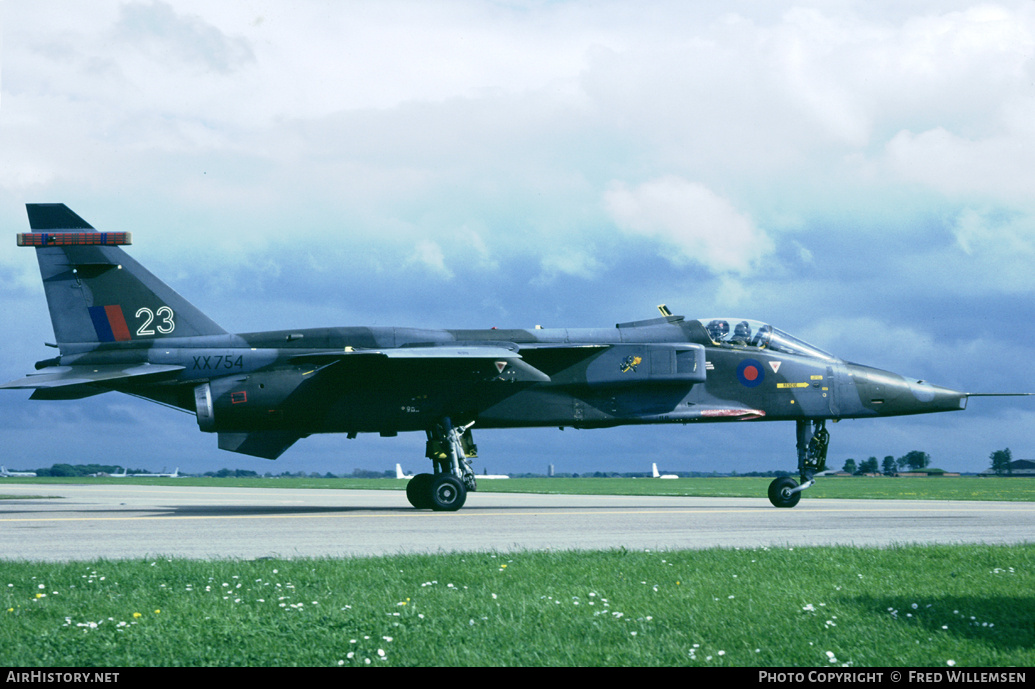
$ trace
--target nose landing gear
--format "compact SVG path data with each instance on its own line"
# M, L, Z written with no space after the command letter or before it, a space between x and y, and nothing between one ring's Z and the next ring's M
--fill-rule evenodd
M769 500L775 507L790 508L797 505L801 496L801 492L811 487L815 482L814 475L825 470L830 435L825 426L825 420L816 420L806 419L797 421L797 444L800 485L792 477L780 477L771 482L768 491Z

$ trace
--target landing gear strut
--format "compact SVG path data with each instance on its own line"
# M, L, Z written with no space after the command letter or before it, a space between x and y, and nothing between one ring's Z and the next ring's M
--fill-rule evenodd
M801 492L815 484L814 475L825 470L830 435L825 426L825 420L806 419L797 421L797 445L800 485L792 477L782 477L776 479L769 485L768 496L774 507L791 508L799 503Z
M417 509L432 509L438 511L457 511L464 505L468 491L474 491L477 487L474 473L467 458L476 456L476 447L473 443L470 430L473 423L455 427L447 416L427 431L426 456L433 461L434 474L418 474L406 485L407 500Z

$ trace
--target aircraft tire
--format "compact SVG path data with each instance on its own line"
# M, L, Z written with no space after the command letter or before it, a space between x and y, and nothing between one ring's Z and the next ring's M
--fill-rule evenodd
M424 473L416 475L407 483L406 490L406 495L408 500L413 507L419 509L427 509L433 507L431 500L431 484L435 477L431 474Z
M768 489L768 496L770 501L775 507L782 508L791 508L797 505L801 497L801 492L790 494L785 493L799 485L792 477L780 477L771 482Z
M436 511L457 511L463 506L466 500L467 491L462 482L453 476L446 474L439 474L433 480L430 487L430 494L431 508Z

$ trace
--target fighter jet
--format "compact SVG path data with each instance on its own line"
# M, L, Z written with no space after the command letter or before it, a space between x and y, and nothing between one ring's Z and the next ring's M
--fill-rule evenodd
M317 433L396 435L401 432L425 432L432 472L415 475L407 485L407 498L414 507L454 512L478 486L469 459L476 454L471 429L533 427L603 428L629 424L686 424L740 421L791 421L796 425L798 476L774 479L767 494L776 507L793 507L825 466L829 439L826 421L963 410L972 395L843 360L764 322L726 317L686 319L661 306L661 317L600 328L445 330L397 327L340 327L231 334L227 332L129 256L122 247L133 241L129 232L99 232L63 204L27 204L31 232L18 235L18 245L35 248L60 355L36 363L37 372L0 388L33 389L32 400L70 400L116 391L195 413L200 431L216 434L221 449L274 460L298 440Z

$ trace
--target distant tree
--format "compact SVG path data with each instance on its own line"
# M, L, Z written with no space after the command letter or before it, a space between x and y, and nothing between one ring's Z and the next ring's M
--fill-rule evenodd
M855 460L851 458L846 460L842 470L846 473L853 474L857 471L857 468Z
M258 477L257 472L251 470L233 469L225 468L225 467L215 472L205 472L202 476L221 478L233 478L254 477Z
M352 478L373 479L388 478L395 478L395 471L376 471L359 468L355 468L349 477Z
M872 456L860 464L859 469L859 473L869 474L878 472L879 467L877 458Z
M926 468L930 463L930 455L924 452L918 451L911 451L899 460L899 465L902 466L902 460L905 460L905 465L911 469L917 471Z
M1011 474L1012 472L1011 464L1012 460L1012 454L1009 448L992 452L990 456L991 467L996 475Z
M897 474L897 464L895 458L889 455L884 458L882 466L882 470L884 474L889 476Z
M52 465L48 475L54 477L76 477L82 475L78 467L71 465L62 463Z

